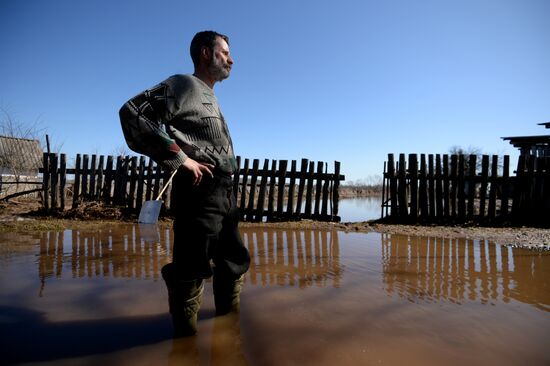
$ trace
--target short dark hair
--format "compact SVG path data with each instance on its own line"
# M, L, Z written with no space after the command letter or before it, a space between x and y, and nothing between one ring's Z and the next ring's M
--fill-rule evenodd
M190 49L191 58L195 67L195 68L199 66L200 54L202 47L207 47L211 50L213 50L216 38L219 37L223 39L229 46L229 39L227 36L214 31L203 31L196 33L191 42Z

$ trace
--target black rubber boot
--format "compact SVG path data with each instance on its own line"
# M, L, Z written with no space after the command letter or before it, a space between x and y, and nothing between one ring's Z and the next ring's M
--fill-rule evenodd
M197 331L197 315L200 308L204 286L204 282L202 279L190 280L185 280L179 279L173 262L164 266L161 271L168 289L169 301L169 310L172 316L172 320L174 328L174 337L181 337L194 335Z
M235 278L235 276L227 275L218 271L214 268L213 285L214 296L216 311L216 315L224 315L230 313L239 313L240 307L240 294L244 280L244 275Z

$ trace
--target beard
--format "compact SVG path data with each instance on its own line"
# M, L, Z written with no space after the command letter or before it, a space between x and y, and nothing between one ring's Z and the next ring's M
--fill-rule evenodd
M221 81L229 77L231 67L228 63L223 63L213 55L208 65L208 69L209 73L213 76L216 81Z

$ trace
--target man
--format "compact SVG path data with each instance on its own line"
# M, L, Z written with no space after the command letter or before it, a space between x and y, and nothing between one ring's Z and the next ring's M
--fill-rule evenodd
M239 297L243 275L248 269L250 261L249 253L243 244L237 225L239 216L233 191L232 175L237 167L230 135L213 90L215 83L220 82L229 76L233 62L229 49L229 38L212 30L196 33L191 43L190 52L194 67L193 75L175 75L131 99L120 109L120 118L125 139L132 150L149 156L158 163L170 169L178 170L173 182L171 207L174 213L174 245L172 262L162 268L162 274L168 288L169 306L174 326L175 336L194 335L197 330L197 313L200 307L205 279L213 276L213 286L217 315L239 311Z

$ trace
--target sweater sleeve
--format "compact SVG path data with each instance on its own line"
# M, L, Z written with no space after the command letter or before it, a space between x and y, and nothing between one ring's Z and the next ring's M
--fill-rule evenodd
M184 163L187 157L175 141L165 131L164 124L174 118L174 112L177 107L176 98L167 80L137 95L124 104L119 112L120 121L124 136L129 148L138 153L146 155L158 163L170 169L176 169Z

